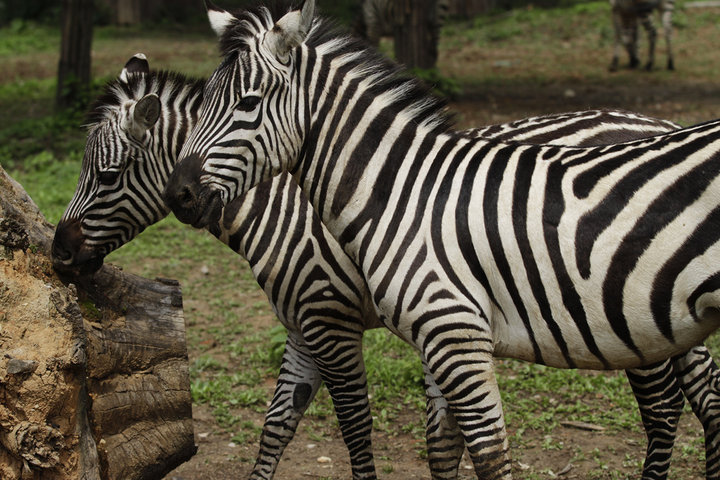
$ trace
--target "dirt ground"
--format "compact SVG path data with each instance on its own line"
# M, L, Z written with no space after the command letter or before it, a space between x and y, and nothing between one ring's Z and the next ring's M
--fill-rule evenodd
M450 108L456 113L459 126L463 128L508 121L535 115L604 107L627 109L654 116L692 124L720 116L720 85L697 85L683 78L682 73L677 73L677 83L621 87L575 81L544 86L535 90L528 90L526 85L513 85L511 81L502 86L475 91L465 90L461 98L451 103ZM643 432L588 431L560 425L549 436L528 429L522 435L522 441L510 445L515 478L530 479L560 478L565 479L611 479L640 478L646 444ZM195 457L169 474L166 480L218 480L246 478L250 473L257 450L257 437L245 444L231 443L229 435L218 429L208 406L195 406L194 415L198 452ZM275 479L351 479L348 456L338 430L332 427L312 425L305 421L283 455ZM380 479L397 480L429 478L429 470L421 452L425 443L417 437L400 431L405 419L399 419L396 433L375 432L373 439L376 465ZM688 480L704 478L704 468L694 455L688 455L688 445L703 446L697 439L702 437L702 427L692 415L685 414L682 419L673 460L681 478ZM475 478L468 461L465 457L460 468L460 479ZM247 418L257 425L262 425L263 414L247 410ZM513 436L523 425L508 425L509 434ZM406 419L416 421L414 412L408 411ZM269 318L268 327L276 325L275 321ZM638 71L637 75L653 75Z

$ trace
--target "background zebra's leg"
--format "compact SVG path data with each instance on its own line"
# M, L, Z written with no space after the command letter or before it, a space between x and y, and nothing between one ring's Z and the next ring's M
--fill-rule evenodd
M674 70L674 60L672 50L672 18L674 7L674 0L665 0L662 4L661 8L662 10L661 18L666 45L667 55L667 70Z
M622 43L623 45L622 32L622 23L620 15L613 7L612 18L614 30L614 37L613 54L611 62L609 69L611 71L617 71L619 66L619 60Z
M458 467L465 447L463 438L455 419L446 400L443 396L429 371L427 365L423 360L423 368L425 376L425 389L427 401L427 416L426 435L428 458L432 479L436 480L457 478Z
M286 342L279 376L271 404L267 412L260 442L260 450L250 479L256 480L272 478L277 467L280 458L285 448L293 437L299 422L310 403L315 396L321 384L320 374L306 347L299 345L290 333Z
M642 368L626 370L626 374L636 398L648 441L647 451L642 476L642 480L663 480L667 478L678 423L684 404L684 397L670 360Z
M649 71L653 69L655 56L655 48L657 37L657 31L652 21L652 12L650 11L639 19L647 34L648 40L648 59L645 65L645 69Z
M692 349L686 354L673 358L673 366L683 391L695 414L703 425L705 435L706 457L706 479L720 480L720 371L710 355L706 347L700 346Z
M328 326L328 320L317 322L302 322L303 336L308 343L308 347L331 396L342 435L349 452L353 479L377 479L372 450L371 435L373 422L369 406L367 380L362 351L362 331L349 331L344 328L335 328Z

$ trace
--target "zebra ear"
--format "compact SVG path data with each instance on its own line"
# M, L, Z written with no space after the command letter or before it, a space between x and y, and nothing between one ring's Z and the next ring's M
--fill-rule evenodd
M301 10L292 11L283 16L274 26L266 37L265 42L266 47L278 57L282 62L286 61L290 52L304 41L312 25L315 7L315 0L305 0Z
M131 134L137 139L142 139L146 131L153 127L158 120L161 112L161 104L159 98L156 94L152 93L145 96L130 107L127 126L126 127Z
M218 7L209 0L205 0L205 4L210 25L218 37L221 37L230 26L235 18L232 14L223 9Z
M149 75L149 64L146 57L143 53L137 53L132 57L130 58L121 72L118 79L124 83L128 83L128 75L133 74L142 74Z

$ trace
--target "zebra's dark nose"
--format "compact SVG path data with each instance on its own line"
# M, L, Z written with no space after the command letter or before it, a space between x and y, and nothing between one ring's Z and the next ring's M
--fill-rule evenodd
M81 224L79 220L60 221L56 229L51 251L54 269L62 274L81 275L95 272L102 266L103 260L103 256L91 248L86 245L85 238L82 232Z
M180 221L198 228L203 228L219 221L219 216L222 206L219 202L219 193L201 184L199 180L202 173L203 158L196 154L192 154L177 163L163 192L163 198L166 204Z
M54 264L70 264L84 242L80 222L76 220L62 221L57 226L52 246L52 256Z

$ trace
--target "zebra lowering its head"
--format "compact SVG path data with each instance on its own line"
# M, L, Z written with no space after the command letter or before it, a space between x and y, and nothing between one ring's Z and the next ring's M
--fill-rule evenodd
M645 70L651 70L654 65L657 32L652 19L652 13L656 9L660 12L667 52L667 70L674 70L674 63L671 44L672 30L672 18L675 0L610 0L611 9L614 31L614 44L613 55L609 71L616 71L619 65L620 47L624 47L628 54L630 68L637 68L640 64L638 53L638 22L642 25L648 35L648 59L645 65Z
M276 21L262 8L234 14L214 9L209 12L212 27L220 34L224 60L208 81L200 119L186 142L163 195L180 220L198 225L259 182L284 171L291 172L330 232L361 270L382 323L419 350L454 415L479 478L511 478L508 444L492 356L506 356L563 368L619 369L648 365L688 351L720 326L720 270L720 120L628 143L584 148L521 144L471 138L453 131L441 105L413 80L398 73L398 67L314 19L314 1L306 0L301 10L289 12Z
M187 134L195 124L202 95L199 81L168 72L151 72L144 56L139 54L129 60L119 78L107 86L105 94L95 103L90 120L90 132L83 166L86 172L67 211L59 225L54 246L56 265L61 271L91 269L98 265L105 253L130 240L158 217L151 214L128 216L123 224L117 217L125 204L133 203L137 208L164 213L168 211L156 192L164 186ZM709 371L714 365L706 348L698 347L697 352L692 352L674 362L627 372L637 397L649 440L645 470L657 472L667 471L676 425L684 404L681 388L685 390L693 408L704 425L713 423L712 410L699 400L713 398ZM582 144L602 143L611 139L637 138L678 128L674 124L625 112L611 111L588 111L540 117L469 131L469 135L525 141ZM305 406L312 400L319 381L319 372L304 339L296 339L296 328L291 327L276 394L269 409L252 478L271 478L285 445L291 439L303 410L294 404L308 384L312 387ZM249 191L245 209L226 209L222 216L225 221L217 226L221 240L249 260L254 272L272 269L272 263L249 251L257 243L256 251L266 248L248 222L267 217L266 211L282 200L283 192L297 207L285 210L287 217L308 215L306 211L310 206L293 183L286 185L279 181L274 198L264 187ZM447 408L430 377L428 381L428 450L433 478L453 478L463 446L456 431L452 418L446 416ZM345 299L358 299L365 295L365 286L355 268L333 240L325 235L317 217L309 214L311 228L301 234L326 247L318 249L328 265L342 265L347 278L340 278L332 268L325 269L331 284L344 291ZM104 165L122 165L111 177L124 178L124 185L102 195L92 189L93 168L99 184ZM283 296L268 287L276 282L270 276L258 273L258 278L282 318L304 318L281 306ZM131 110L133 105L146 126L155 121L147 131L151 136L139 135L129 122L136 121L123 116L123 109ZM353 330L368 328L367 318L375 318L372 312L361 317L349 316L338 320L355 326ZM78 256L82 247L68 242L67 232L74 232L69 238L85 238L97 254ZM279 222L261 222L257 231L273 237ZM156 95L160 102L159 109L138 109L138 103ZM289 240L275 244L275 251L292 251L303 241ZM130 166L139 160L147 171L157 171L154 182L144 181L151 176ZM134 130L143 143L139 146L133 145L125 136ZM297 301L294 312L313 305ZM714 445L712 431L708 429L708 446ZM358 304L354 312L364 312L368 307ZM687 369L687 373L676 375L673 368ZM90 220L92 227L83 232L83 223ZM161 117L167 120L162 129L158 123ZM134 202L123 201L125 195L135 198ZM329 371L341 378L342 373Z

